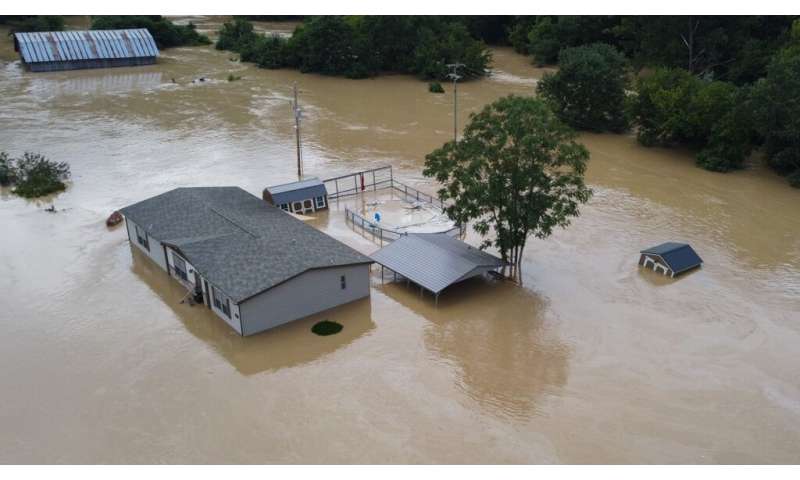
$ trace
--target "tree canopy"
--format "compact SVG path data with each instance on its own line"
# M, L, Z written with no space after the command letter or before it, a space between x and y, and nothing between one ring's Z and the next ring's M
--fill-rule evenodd
M165 48L181 46L207 45L211 43L207 36L198 33L194 24L182 25L177 25L159 15L148 16L121 15L117 16L96 16L92 18L91 29L96 30L135 28L145 28L150 32L159 48Z
M512 275L521 282L522 253L529 237L546 238L558 227L566 227L579 213L579 205L588 201L592 192L585 184L583 177L589 157L588 149L575 141L576 133L563 123L542 99L510 95L498 100L472 115L459 143L449 142L426 156L424 175L433 177L444 186L438 191L442 199L451 201L445 210L451 219L463 224L472 221L474 230L482 236L495 232L494 240L485 239L480 248L495 246L504 260L512 266Z
M629 71L627 59L613 46L599 43L564 49L559 53L559 69L554 73L546 75L537 85L538 94L546 100L561 119L572 127L585 130L623 132L628 126L625 105L626 90L629 83Z
M252 61L265 68L297 68L302 71L353 78L369 77L385 72L408 73L427 79L445 80L448 72L447 64L456 62L466 64L460 73L466 79L484 76L487 72L491 56L484 43L474 38L465 24L449 17L417 16L313 16L305 19L289 39L265 36L254 32L251 24L242 18L222 25L216 48L240 52L243 61Z

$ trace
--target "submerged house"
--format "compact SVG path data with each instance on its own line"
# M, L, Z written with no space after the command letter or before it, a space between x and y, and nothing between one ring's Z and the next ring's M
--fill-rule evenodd
M188 295L212 310L241 335L251 335L324 310L370 296L369 268L372 260L340 242L237 187L197 187L175 189L121 209L130 242L189 290Z
M328 204L327 190L324 183L318 178L310 178L304 180L268 187L263 190L263 199L269 203L287 211L298 214L310 213L327 208Z
M662 271L664 275L672 277L702 265L703 261L690 245L683 243L668 242L640 251L639 265L646 267L650 267L656 272Z
M153 37L146 28L134 29L73 31L14 33L14 49L19 53L22 63L35 72L127 66L146 65L155 63L159 52Z

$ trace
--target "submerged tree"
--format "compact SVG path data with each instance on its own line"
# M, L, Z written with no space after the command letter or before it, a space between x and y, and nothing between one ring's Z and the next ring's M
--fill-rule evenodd
M625 109L626 90L628 86L628 61L617 49L607 44L598 43L560 50L559 59L559 68L557 72L545 75L537 86L537 91L550 105L561 119L574 128L584 130L622 132L628 128L628 121Z
M472 115L459 143L449 142L426 157L424 174L437 179L443 186L438 193L444 200L453 200L446 210L449 217L463 225L472 220L475 231L485 237L492 229L495 233L494 240L484 239L481 248L494 245L512 268L511 277L521 283L522 253L529 237L547 238L555 227L568 227L572 218L579 215L579 204L587 202L593 192L585 185L583 177L590 152L575 140L577 134L558 119L545 102L539 99L511 95L486 106L481 112Z

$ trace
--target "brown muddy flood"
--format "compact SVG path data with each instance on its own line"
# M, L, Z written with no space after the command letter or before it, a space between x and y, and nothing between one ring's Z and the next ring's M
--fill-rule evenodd
M439 305L403 284L381 284L378 269L373 269L371 298L244 339L206 309L180 304L183 288L129 246L124 229L107 229L103 221L114 209L179 186L237 185L259 196L264 186L295 179L292 115L289 104L292 82L298 82L304 112L303 137L306 174L325 177L391 163L398 179L431 193L437 186L420 174L424 156L452 135L452 96L429 94L426 83L402 75L355 81L255 68L210 47L166 49L155 66L33 74L22 70L4 30L0 33L0 149L16 155L30 149L72 165L73 179L66 193L31 203L3 191L0 197L0 391L0 462L9 463L257 463L378 462L447 463L612 462L675 463L794 463L800 460L800 194L754 161L750 169L725 176L699 170L688 152L641 148L630 136L584 135L592 156L587 177L596 194L570 228L530 243L525 255L524 287L485 280L470 281L442 294ZM470 112L507 93L530 94L542 72L508 49L495 49L493 77L459 86L460 125ZM690 242L705 261L703 268L674 281L637 267L639 249L668 240ZM335 204L311 223L366 254L378 247L345 224L343 204ZM321 319L337 320L345 330L330 337L315 336L309 328ZM194 18L203 30L217 29L220 19ZM58 213L43 211L52 201ZM230 73L244 77L228 83Z

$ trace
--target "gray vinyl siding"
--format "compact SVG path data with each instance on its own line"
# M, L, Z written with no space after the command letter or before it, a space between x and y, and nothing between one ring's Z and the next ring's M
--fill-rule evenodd
M151 236L148 235L149 247L149 251L139 244L137 237L135 228L136 224L125 217L126 226L130 243L136 247L160 266L165 271L167 271L167 266L164 247L162 243Z
M243 335L250 335L347 303L369 296L370 292L369 264L357 265L310 270L263 293L249 299L239 304ZM346 276L346 289L341 289L341 276Z

